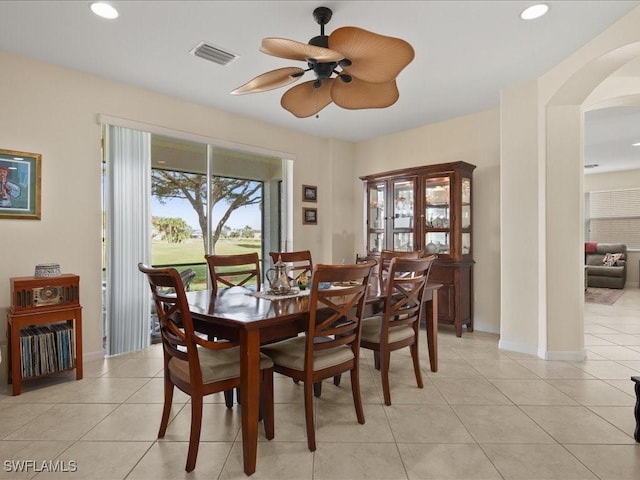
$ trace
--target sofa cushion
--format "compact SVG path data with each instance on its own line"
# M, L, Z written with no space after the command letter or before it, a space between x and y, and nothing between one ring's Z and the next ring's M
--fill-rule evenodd
M585 242L585 253L596 253L597 247L597 242Z
M587 254L585 262L587 266L602 266L605 255L603 254Z
M618 243L598 243L596 247L596 253L603 255L607 253L626 253L627 249L626 244Z
M616 277L620 277L625 275L625 270L623 266L601 266L587 266L587 272L588 276L597 276Z
M603 259L603 265L608 266L617 266L619 261L624 261L625 257L624 253L606 253Z

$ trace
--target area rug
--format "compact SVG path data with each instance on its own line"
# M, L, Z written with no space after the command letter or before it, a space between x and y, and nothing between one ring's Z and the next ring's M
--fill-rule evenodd
M585 302L601 304L612 305L617 301L624 292L624 289L614 289L602 288L588 287L585 293Z

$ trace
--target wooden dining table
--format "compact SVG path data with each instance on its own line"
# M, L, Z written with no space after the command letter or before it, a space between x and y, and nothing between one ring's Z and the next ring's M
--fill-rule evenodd
M260 390L260 346L268 342L295 335L305 330L309 312L309 295L297 296L292 298L268 299L255 296L255 291L245 287L232 287L227 289L220 289L214 296L210 290L187 292L189 307L196 330L238 342L240 347L240 374L241 378L240 397L244 471L246 475L252 475L256 469ZM424 310L431 371L437 371L437 327L438 309L437 294L440 284L427 284L425 303L431 307ZM372 312L378 308L381 300L376 288L371 288L367 304Z

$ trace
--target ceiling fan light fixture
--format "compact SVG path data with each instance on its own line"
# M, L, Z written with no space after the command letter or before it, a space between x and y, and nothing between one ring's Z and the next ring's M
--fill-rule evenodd
M531 5L521 12L520 18L524 20L533 20L541 17L546 14L549 10L549 5L542 3L540 4Z

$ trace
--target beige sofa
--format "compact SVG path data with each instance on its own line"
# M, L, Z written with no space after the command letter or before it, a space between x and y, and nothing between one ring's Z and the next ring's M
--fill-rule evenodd
M626 254L627 248L625 244L615 243L587 243L585 246L585 272L588 287L612 288L621 289L625 287L627 269L626 262ZM605 258L608 254L623 254L613 265L605 264Z

